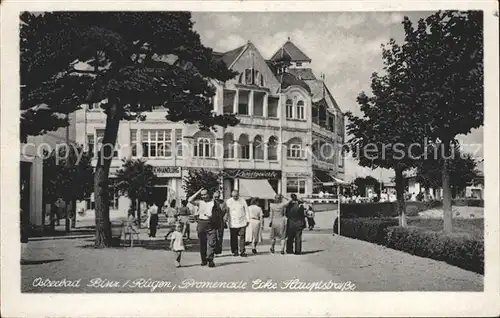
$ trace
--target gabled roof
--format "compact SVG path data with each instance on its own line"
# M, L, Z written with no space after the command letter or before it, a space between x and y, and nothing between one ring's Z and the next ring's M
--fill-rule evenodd
M285 59L288 59L293 62L311 62L311 59L304 53L294 44L289 40L271 57L271 59L269 60L273 61Z
M300 79L305 80L316 80L316 78L311 68L290 68L289 67L288 72L294 75Z
M311 89L306 82L298 78L295 75L285 72L278 75L277 76L278 81L281 83L281 89L285 89L290 86L299 86L303 88L309 93L311 93Z
M213 52L213 55L222 59L227 66L229 67L243 51L246 48L247 44L246 44L239 47L224 53L218 52Z

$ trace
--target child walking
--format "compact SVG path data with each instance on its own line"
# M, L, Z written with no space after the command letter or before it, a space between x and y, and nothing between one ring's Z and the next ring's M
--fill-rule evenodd
M176 267L181 267L180 260L181 262L181 257L182 253L185 249L183 241L183 233L181 232L182 228L181 223L177 222L175 225L175 229L171 236L171 241L170 246L171 250L175 252L176 254Z

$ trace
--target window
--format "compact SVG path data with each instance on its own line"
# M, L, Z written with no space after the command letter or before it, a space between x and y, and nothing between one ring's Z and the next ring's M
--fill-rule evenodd
M304 157L304 151L302 147L302 142L300 138L293 138L288 142L287 153L287 157L293 159L300 159Z
M268 117L274 118L278 118L278 112L279 98L277 97L268 97Z
M170 130L142 130L142 137L143 157L151 158L166 157L170 157L172 154L171 150L172 136L171 137L172 131Z
M319 115L317 106L313 105L312 108L312 122L316 124L319 124Z
M286 118L293 118L293 104L292 100L288 99L286 102Z
M94 151L95 151L94 146L95 148L94 141L94 134L88 134L87 137L87 150L90 157L93 158L95 154Z
M287 193L305 194L306 192L306 181L305 179L293 178L287 178Z
M302 62L296 62L296 67L301 67L302 66Z
M265 93L261 92L254 92L254 111L253 115L256 116L264 116L264 103Z
M253 144L253 151L254 159L260 160L264 160L264 145L263 140L261 136L257 135L254 139Z
M88 104L88 110L101 110L101 103L90 103L92 104Z
M132 129L130 132L131 134L130 138L131 142L131 155L132 157L136 157L138 156L138 152L137 143L138 142L137 137L137 131L136 129Z
M334 132L335 130L335 118L333 114L330 114L328 127L331 132Z
M103 139L105 130L103 129L97 129L96 132L97 145L96 146L96 152L100 151L100 150L103 145ZM113 157L118 157L118 151L114 149L117 149L119 146L117 141L115 144L115 147L113 148ZM111 148L111 144L106 147Z
M175 139L176 155L180 157L184 156L183 155L183 142L182 129L176 129L175 132Z
M224 150L224 158L234 158L234 138L232 133L226 133L224 136L223 142Z
M226 114L230 114L234 113L234 101L236 94L236 92L231 90L224 90L223 95L223 113Z
M276 137L275 136L271 136L268 141L268 160L278 160L277 154L278 146L278 141Z
M153 112L159 112L168 110L164 107L165 106L160 105L158 106L152 106L151 108Z
M247 135L245 134L241 134L238 141L239 147L239 154L238 158L245 159L250 159L250 150L249 139Z
M247 115L249 115L249 91L239 91L238 106L238 114Z
M194 150L194 156L197 157L204 158L208 158L212 157L211 150L211 140L208 138L198 138L195 143Z
M297 118L302 120L305 119L305 108L304 103L301 99L297 104Z
M194 141L193 148L193 153L195 157L204 158L210 158L214 156L214 152L213 148L215 143L215 136L211 132L207 131L198 131L193 137Z
M249 85L252 83L253 73L252 75L252 70L250 69L246 69L245 72L245 84Z

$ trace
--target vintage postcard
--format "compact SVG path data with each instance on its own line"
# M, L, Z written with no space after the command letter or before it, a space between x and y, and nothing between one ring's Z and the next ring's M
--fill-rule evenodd
M222 1L110 2L6 1L2 3L1 195L2 199L2 317L171 316L176 317L311 316L443 316L499 315L500 292L498 174L498 4L491 1L437 2Z

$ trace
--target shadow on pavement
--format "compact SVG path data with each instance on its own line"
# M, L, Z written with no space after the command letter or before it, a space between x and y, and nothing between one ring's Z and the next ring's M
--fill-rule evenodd
M323 249L319 250L315 250L307 251L302 251L301 255L313 254L322 252L325 250Z
M63 259L49 259L47 260L21 260L21 265L32 265L41 264L50 263L54 262L63 261Z

